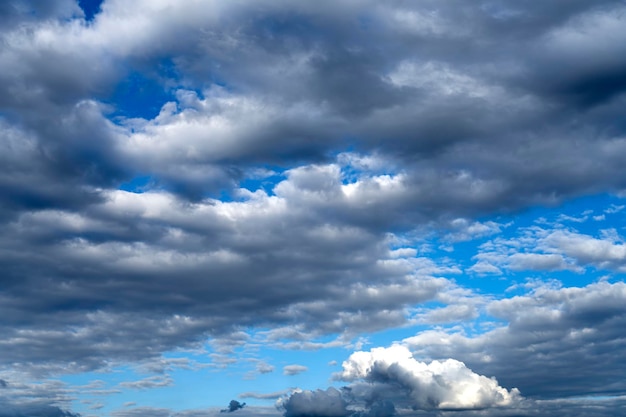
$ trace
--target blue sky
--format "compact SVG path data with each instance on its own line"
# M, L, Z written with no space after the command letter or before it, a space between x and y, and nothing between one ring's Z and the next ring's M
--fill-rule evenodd
M626 9L622 0L537 2L434 0L416 2L334 1L13 0L0 5L0 409L0 417L192 417L207 416L343 417L614 416L626 412L626 282L626 223L626 127L623 116L626 93Z

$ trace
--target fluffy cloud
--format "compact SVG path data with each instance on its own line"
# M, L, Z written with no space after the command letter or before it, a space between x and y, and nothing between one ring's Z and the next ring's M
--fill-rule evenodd
M350 387L351 394L370 403L378 398L397 399L396 406L417 409L479 409L497 406L505 406L513 404L521 398L517 389L508 390L499 386L495 378L490 378L474 373L461 362L453 359L442 361L434 361L428 364L416 360L405 346L395 345L389 348L376 348L368 352L363 351L353 353L348 360L343 363L343 370L338 376L341 380L362 382L353 383Z
M297 391L278 400L277 407L284 411L285 417L300 416L338 417L350 415L359 416L391 416L396 414L396 410L463 410L500 408L519 405L521 397L517 389L508 390L498 385L497 380L474 373L461 362L451 359L443 361L434 361L428 364L416 360L405 346L395 345L388 348L375 348L368 352L364 351L355 352L344 362L342 372L335 375L335 379L351 382L340 390L331 387L324 391Z
M623 272L626 259L626 246L615 229L608 229L601 231L601 236L597 237L579 232L572 228L565 228L558 223L553 230L534 226L520 230L519 235L512 239L495 239L482 245L482 250L473 258L478 261L469 270L479 273L501 273L501 267L514 271L553 271L570 270L578 272L582 272L590 267L597 269Z

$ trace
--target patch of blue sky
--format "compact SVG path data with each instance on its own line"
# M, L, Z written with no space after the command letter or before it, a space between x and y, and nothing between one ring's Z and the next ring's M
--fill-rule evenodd
M103 1L104 0L78 0L78 3L85 15L85 20L92 21L96 15L100 12L100 7Z
M116 87L111 96L103 99L104 102L111 105L114 109L113 113L109 116L115 119L119 119L140 118L148 120L155 118L159 113L164 104L176 100L174 89L167 87L164 83L162 77L158 73L148 74L136 71L131 71Z
M149 175L139 175L119 185L118 189L130 192L139 194L149 190L153 188L155 181L154 177Z

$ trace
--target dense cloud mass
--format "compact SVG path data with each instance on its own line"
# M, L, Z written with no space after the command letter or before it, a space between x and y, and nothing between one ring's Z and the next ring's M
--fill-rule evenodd
M369 352L354 352L343 365L343 370L339 376L342 380L355 381L364 379L365 383L352 385L351 390L353 395L366 398L366 401L371 402L378 398L393 398L393 395L406 396L405 402L413 409L435 408L444 409L479 409L510 404L518 400L519 392L515 389L509 391L499 385L495 379L476 374L461 362L451 359L443 361L434 361L428 364L415 360L406 347L397 345L389 348L376 348Z
M559 415L559 409L577 409L573 397L610 396L604 403L585 402L581 417L624 408L624 337L626 293L618 274L626 271L626 245L622 237L626 155L626 6L622 0L581 0L538 2L439 0L410 1L160 0L15 0L0 2L0 391L0 415L62 415L81 390L58 386L55 377L134 366L146 373L89 390L95 396L175 387L173 369L228 368L242 350L251 369L246 378L279 375L294 379L313 373L312 366L272 361L256 351L260 346L297 351L342 347L357 351L345 363L342 378L351 380L348 390L296 390L283 405L286 416L337 417L355 413L376 417L405 413L487 415L492 409L503 415ZM558 218L519 228L514 215L539 207L556 207L577 198L608 195L613 205ZM392 348L361 351L369 336L391 329L406 329ZM130 405L110 415L172 415L186 411ZM163 355L176 351L206 355L209 365ZM89 398L90 413L98 413L105 403ZM501 289L494 282L500 278L512 285Z
M283 399L279 400L278 407L284 409L285 417L306 416L332 416L337 417L351 415L384 417L395 415L397 410L470 410L512 405L521 401L518 389L508 390L499 386L497 380L474 373L461 362L451 359L444 361L434 361L428 364L415 360L405 346L395 345L389 348L375 348L368 352L364 351L355 352L343 364L343 370L335 378L351 383L340 391L334 388L329 388L325 391L298 391Z

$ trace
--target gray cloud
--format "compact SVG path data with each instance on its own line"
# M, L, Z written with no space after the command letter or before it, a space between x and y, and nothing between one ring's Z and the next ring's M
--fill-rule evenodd
M347 403L344 399L340 391L332 387L325 390L307 391L297 391L293 393L283 401L279 401L279 408L284 409L284 415L287 417L302 417L306 416L317 417L341 417L350 415L352 413L347 408Z
M0 417L25 417L30 416L53 417L80 417L80 414L73 413L54 406L39 405L25 406L14 406L10 404L4 404L0 403L1 410L0 411Z
M293 365L287 365L283 367L283 374L286 375L292 376L293 375L297 375L301 373L305 372L309 369L305 366L296 364L291 364Z
M245 407L247 403L240 403L239 401L235 400L231 400L227 409L220 410L222 413L226 412L230 413L241 409Z
M286 395L294 389L287 389L285 390L269 393L246 392L240 394L239 397L244 398L267 399L272 399L276 400Z
M601 282L578 288L555 288L545 285L540 286L527 295L492 302L488 309L489 313L509 324L473 337L462 334L433 330L424 332L405 341L417 357L440 358L457 357L478 373L498 376L498 380L506 387L518 387L525 396L550 398L591 395L611 395L621 393L624 388L621 376L624 362L622 344L621 329L626 318L626 289L624 283Z

